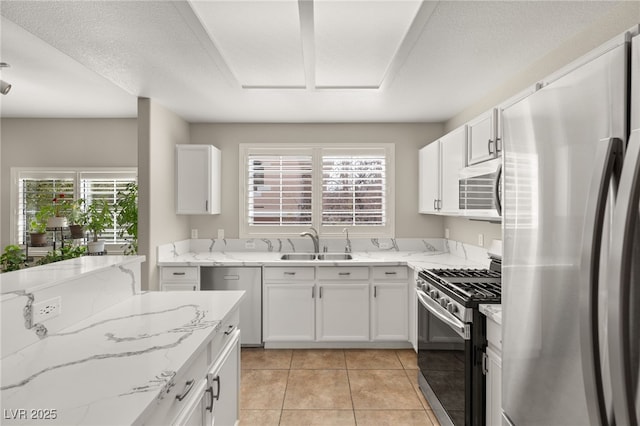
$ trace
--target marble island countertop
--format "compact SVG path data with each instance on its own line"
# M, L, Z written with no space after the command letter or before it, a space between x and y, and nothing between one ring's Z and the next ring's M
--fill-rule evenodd
M140 423L152 411L163 391L215 335L224 317L238 305L244 293L239 291L220 292L149 292L135 295L107 309L55 333L2 359L1 394L3 413L2 424L46 423L51 424L78 425L102 424L115 425ZM48 414L49 420L35 418Z
M353 259L347 260L281 260L282 252L236 252L215 251L211 252L190 252L172 256L159 257L158 266L283 266L287 265L294 266L340 266L377 265L389 265L402 266L407 265L415 269L444 268L484 268L486 264L452 254L448 252L430 251L400 251L356 252L350 253Z
M479 304L479 311L487 317L487 319L491 320L500 325L502 325L502 304Z

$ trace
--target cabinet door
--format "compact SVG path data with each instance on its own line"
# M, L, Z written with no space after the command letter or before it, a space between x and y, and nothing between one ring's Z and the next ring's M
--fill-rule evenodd
M486 353L487 356L486 361L487 364L486 369L486 424L489 426L498 426L502 424L501 413L501 359L499 355L490 348L486 348Z
M374 341L407 341L409 337L408 334L408 287L407 283L374 283L373 287L372 304L372 332Z
M236 335L229 344L228 349L224 350L217 361L214 364L213 370L208 376L208 381L211 388L213 403L213 419L206 418L206 425L227 426L234 426L237 422L239 418L240 362L240 347L239 332L235 331ZM205 415L209 412L205 406Z
M419 150L419 213L432 213L437 212L439 206L440 192L440 141L435 141Z
M471 165L495 158L497 157L496 142L497 121L496 114L496 109L491 110L468 123L468 135L467 164Z
M441 212L446 213L457 213L460 211L459 206L459 173L461 169L465 167L466 161L467 125L465 125L449 133L441 138L441 197L442 201L441 206Z
M176 145L176 214L213 214L220 213L220 152L216 147L209 145Z
M317 309L317 340L322 341L369 341L369 283L332 283L330 284L320 284L318 288Z
M315 287L312 282L303 284L283 283L269 283L264 285L263 304L264 319L263 324L263 338L265 342L272 341L314 341L315 311L314 307L315 295Z

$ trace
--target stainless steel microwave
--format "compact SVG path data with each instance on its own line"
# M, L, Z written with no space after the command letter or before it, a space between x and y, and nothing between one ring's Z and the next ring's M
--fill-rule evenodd
M493 220L500 220L502 215L501 210L502 163L502 158L495 159L472 165L461 170L459 174L459 207L465 216L481 219Z

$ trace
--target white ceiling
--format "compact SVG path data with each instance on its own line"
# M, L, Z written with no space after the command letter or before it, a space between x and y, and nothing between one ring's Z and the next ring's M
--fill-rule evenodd
M613 1L463 1L375 0L93 1L1 1L1 61L12 65L0 71L0 77L14 86L9 94L0 98L0 111L3 117L136 117L137 97L149 97L191 122L439 122L451 118L571 37L589 27L618 3Z

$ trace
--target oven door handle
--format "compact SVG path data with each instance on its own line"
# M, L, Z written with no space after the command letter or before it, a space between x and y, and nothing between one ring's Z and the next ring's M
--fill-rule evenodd
M417 296L421 304L432 314L452 329L462 338L466 340L470 340L470 333L466 324L447 312L446 313L442 312L442 307L434 301L419 289L416 289Z

